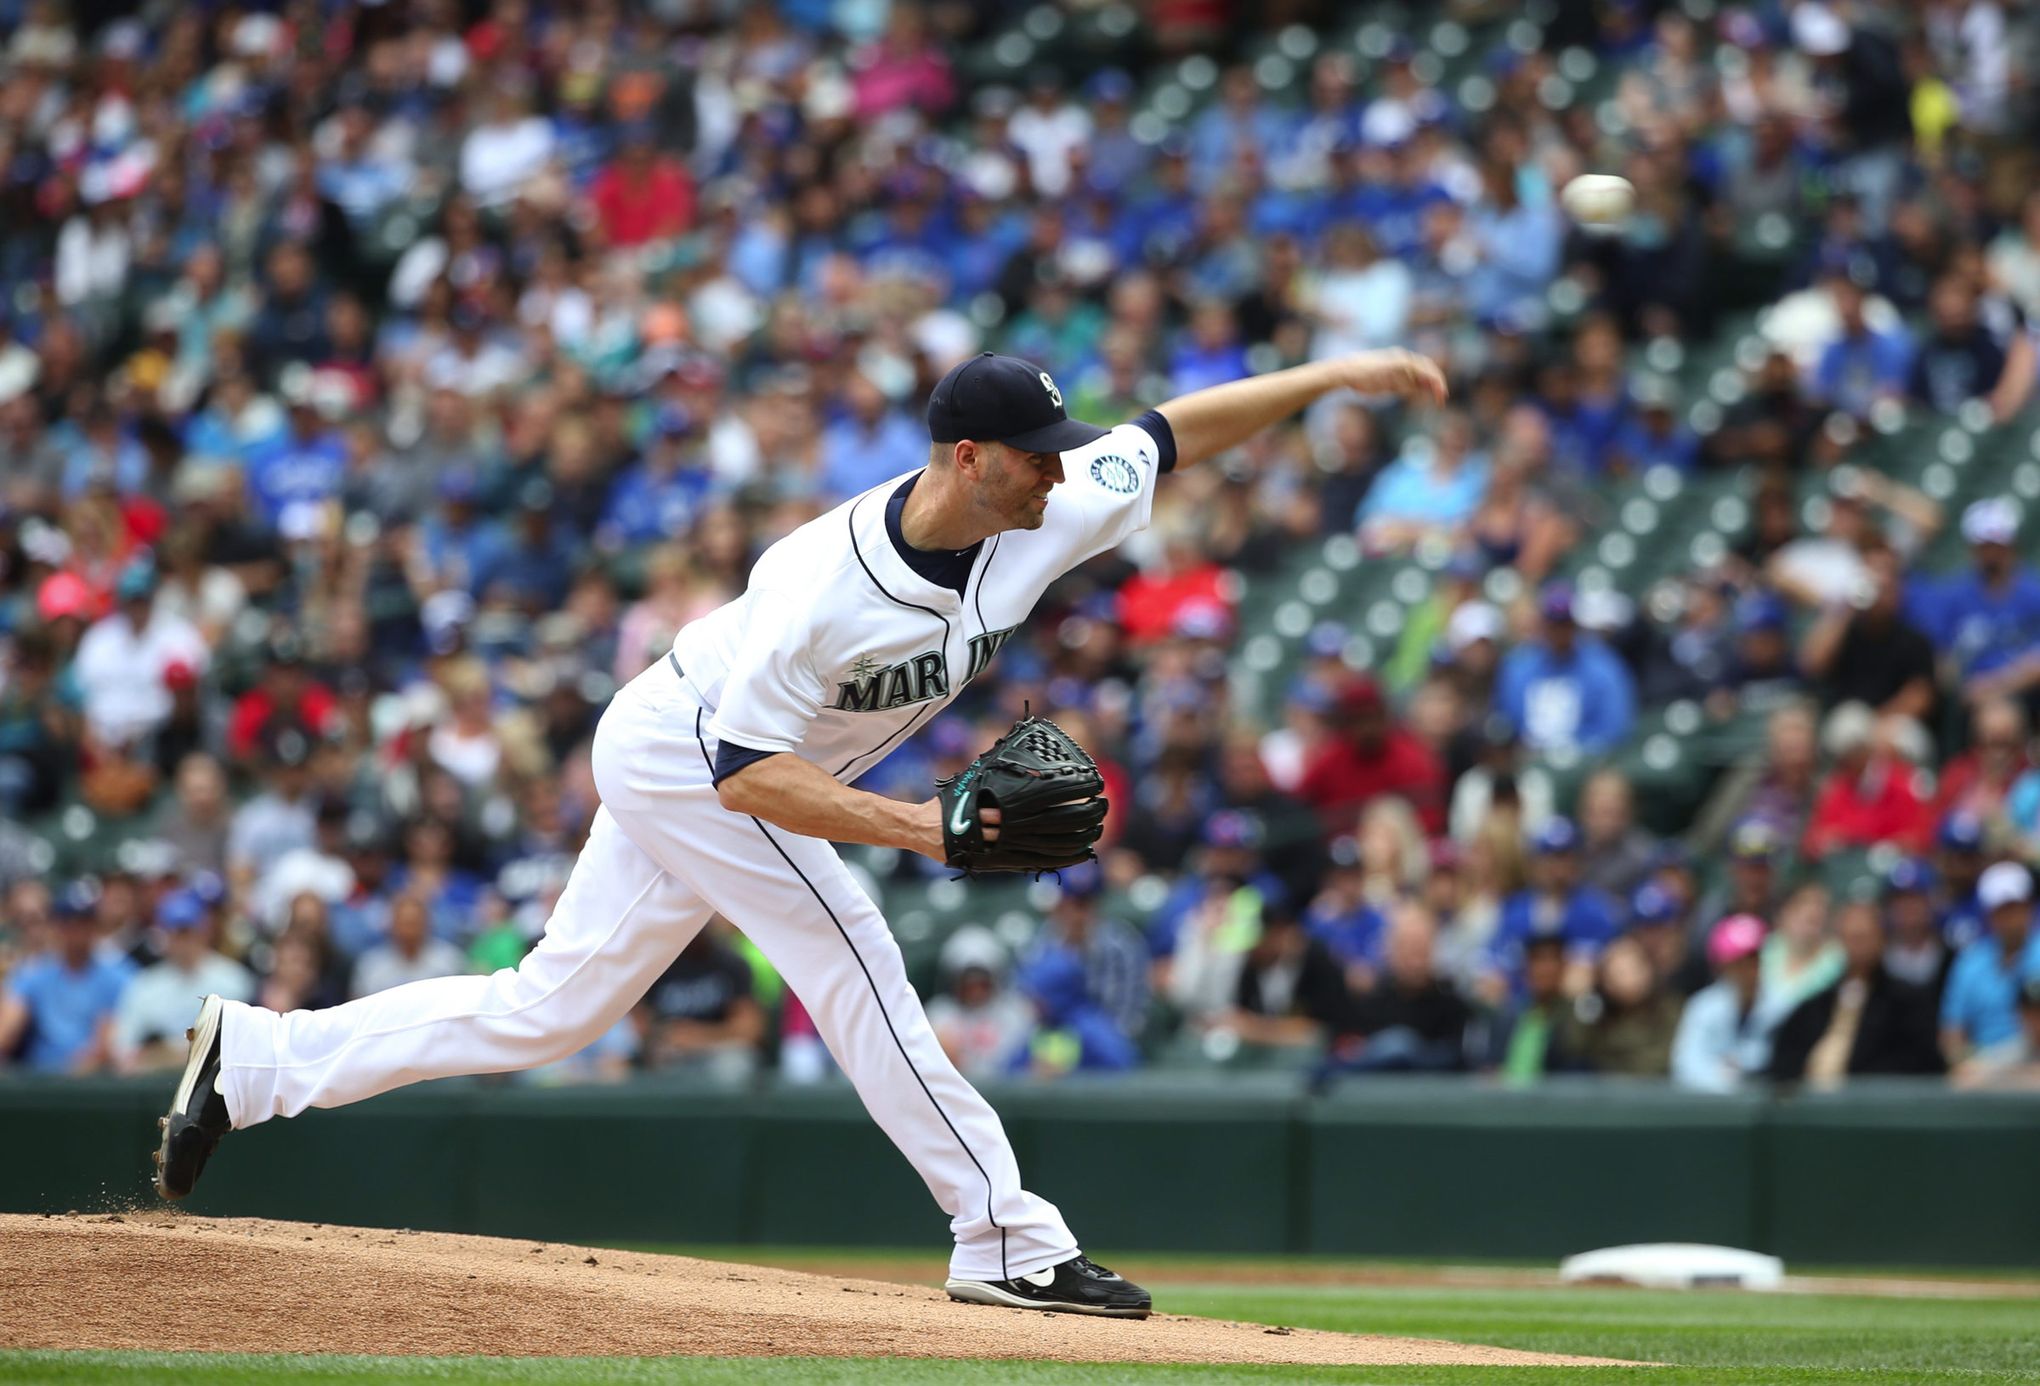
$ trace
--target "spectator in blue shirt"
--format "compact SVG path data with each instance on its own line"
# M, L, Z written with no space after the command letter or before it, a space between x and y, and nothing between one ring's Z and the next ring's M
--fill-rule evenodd
M862 373L852 374L846 390L847 413L824 431L820 446L821 483L830 502L843 500L925 464L928 451L926 428L892 406L882 391Z
M1350 189L1339 197L1341 219L1358 220L1370 230L1384 253L1403 259L1414 255L1425 240L1425 226L1433 209L1457 207L1448 193L1430 178L1423 151L1414 141L1404 140L1385 152L1356 150L1347 164L1353 177Z
M1812 395L1828 406L1860 418L1867 417L1873 404L1882 399L1903 400L1908 385L1913 354L1910 340L1901 328L1877 329L1866 320L1864 290L1845 275L1836 275L1828 281L1830 294L1840 321L1840 334L1826 345L1817 363L1812 383Z
M1094 125L1091 136L1075 153L1084 183L1091 188L1115 193L1137 179L1149 162L1148 147L1132 133L1130 117L1136 87L1133 79L1122 69L1108 68L1095 73L1085 85Z
M455 588L473 595L494 559L497 537L479 513L479 480L471 469L461 467L442 473L438 484L439 506L419 524L419 553L424 570L414 575L414 583L427 591Z
M1219 299L1206 299L1193 309L1187 333L1172 355L1170 392L1179 395L1242 378L1250 373L1231 306Z
M1533 939L1555 937L1565 941L1568 961L1567 994L1582 995L1592 986L1592 966L1601 949L1620 931L1617 906L1605 893L1581 883L1580 834L1571 820L1556 816L1547 820L1530 839L1529 887L1508 897L1503 903L1494 935L1489 945L1487 967L1489 978L1481 984L1490 1001L1522 996L1525 979L1525 945Z
M1027 1043L1012 1056L1011 1065L1014 1072L1050 1077L1078 1071L1122 1071L1138 1065L1139 1050L1106 1009L1091 995L1084 958L1073 948L1050 948L1036 951L1019 969L1016 980L1019 989L1036 1011L1037 1024Z
M640 461L617 478L610 492L600 529L604 543L631 545L658 542L689 531L709 493L711 478L707 468L694 464L686 444L692 423L683 412L666 407L656 415Z
M1114 1029L1129 1040L1139 1035L1146 1024L1150 995L1148 946L1142 936L1123 920L1101 913L1097 902L1104 886L1102 870L1092 862L1059 872L1057 897L1028 956L1020 964L1023 989L1037 962L1051 954L1066 954L1076 959L1080 967L1084 1002L1101 1013Z
M1611 749L1629 737L1635 718L1635 696L1632 675L1618 657L1597 637L1580 632L1574 621L1571 589L1559 583L1546 591L1541 604L1543 620L1540 636L1513 649L1502 661L1495 691L1495 711L1519 732L1525 744L1541 752L1556 749L1593 753Z
M2040 681L2040 575L2018 561L2015 545L2019 524L2018 510L2009 499L1995 497L1975 501L1964 512L1961 528L1974 560L1970 570L1939 583L1917 576L1908 590L1908 615L1932 640L1939 652L1953 661L1966 698L1974 704L1993 697L2017 697Z
M1269 154L1286 146L1293 119L1264 98L1252 69L1244 64L1228 69L1221 81L1219 99L1207 106L1191 125L1188 135L1189 156L1198 187L1211 188L1236 168L1244 154L1263 164Z
M377 216L392 203L410 192L416 175L408 159L392 156L392 151L370 147L376 126L375 117L358 95L345 100L335 116L339 146L332 158L320 164L317 174L318 192L338 206L359 231L371 230Z
M1331 843L1329 864L1320 890L1304 911L1303 922L1308 935L1322 944L1344 971L1349 987L1357 991L1372 985L1382 967L1388 921L1382 909L1366 895L1366 877L1354 838L1344 835Z
M112 408L101 405L90 410L81 425L67 419L50 431L51 444L64 455L61 488L66 499L75 499L93 484L109 486L125 494L142 489L148 474L148 457L134 431L123 424Z
M1468 215L1467 226L1480 258L1469 285L1471 311L1482 324L1503 323L1520 329L1541 324L1546 316L1545 293L1559 268L1565 226L1548 199L1533 203L1521 200L1514 168L1502 160L1491 160L1482 171L1487 200Z
M50 945L16 968L0 995L0 1062L17 1053L24 1067L41 1072L93 1073L111 1067L113 1021L118 1001L137 968L121 953L96 949L94 912L98 893L82 882L64 889L53 905Z
M285 511L293 505L324 503L339 494L348 460L343 436L328 426L313 399L309 379L292 379L285 388L290 400L288 429L248 452L246 465L251 498L266 526L277 529Z
M955 237L944 255L952 299L966 302L980 294L996 290L1003 267L1025 241L1026 220L1001 209L998 204L966 188L960 192Z
M1949 945L1959 950L1983 935L1987 924L1976 894L1986 862L1984 851L1985 829L1981 815L1964 808L1949 812L1939 829L1934 872L1939 888L1937 899L1940 933Z
M572 581L576 547L568 528L556 522L552 512L554 497L551 485L542 478L533 478L519 492L517 514L485 549L476 576L476 593L485 597L506 597L532 613L555 611L564 604Z
M1677 417L1675 398L1670 384L1654 377L1643 377L1634 382L1631 390L1639 408L1618 427L1606 454L1607 469L1619 475L1641 473L1658 466L1668 466L1689 473L1699 464L1700 445L1698 436Z
M1197 223L1197 200L1190 178L1186 147L1178 142L1166 142L1157 148L1158 159L1147 181L1148 187L1128 200L1121 214L1119 260L1127 264L1170 262L1178 258L1193 237Z
M2040 973L2040 937L2032 930L2033 882L2027 867L2015 862L2001 862L1984 871L1977 891L1991 931L1961 951L1950 971L1941 1007L1941 1044L1951 1069L1974 1052L2013 1038L2019 1032L2018 997L2023 981Z
M1383 469L1362 500L1356 519L1364 544L1376 551L1400 551L1430 535L1454 538L1475 513L1486 493L1492 473L1487 455L1476 450L1473 426L1464 413L1447 412L1430 438L1413 438L1396 460Z

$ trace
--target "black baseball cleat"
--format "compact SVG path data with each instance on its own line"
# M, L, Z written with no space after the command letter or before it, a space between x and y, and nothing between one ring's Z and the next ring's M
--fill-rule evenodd
M194 1026L186 1032L190 1045L189 1058L168 1113L158 1121L164 1135L159 1149L154 1153L156 1190L163 1199L180 1199L190 1192L222 1136L232 1129L224 1097L219 1090L222 999L216 994L206 997Z
M1128 1318L1146 1318L1152 1310L1152 1298L1146 1290L1080 1255L1048 1269L1015 1278L995 1281L948 1280L946 1288L950 1297L958 1301L1018 1308Z

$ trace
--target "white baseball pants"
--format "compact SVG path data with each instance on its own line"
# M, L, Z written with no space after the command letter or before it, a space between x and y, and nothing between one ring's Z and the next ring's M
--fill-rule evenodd
M416 982L324 1010L282 1014L229 1001L222 1024L222 1088L236 1128L315 1107L336 1107L423 1079L533 1067L577 1052L624 1016L713 914L720 913L753 939L801 999L868 1110L914 1166L952 1222L953 1277L1002 1280L1044 1269L1077 1254L1077 1245L1055 1206L1022 1189L1013 1152L997 1115L948 1060L925 1017L884 918L829 845L723 810L712 787L708 714L670 660L661 660L621 690L598 725L592 767L604 803L541 940L515 970Z

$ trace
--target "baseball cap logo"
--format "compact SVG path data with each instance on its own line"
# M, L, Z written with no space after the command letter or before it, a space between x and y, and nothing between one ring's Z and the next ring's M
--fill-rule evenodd
M1025 452L1059 453L1087 446L1105 436L1109 430L1066 417L1063 393L1051 375L1034 362L987 352L958 363L935 386L930 395L927 415L931 440L946 444L967 440L1003 443Z

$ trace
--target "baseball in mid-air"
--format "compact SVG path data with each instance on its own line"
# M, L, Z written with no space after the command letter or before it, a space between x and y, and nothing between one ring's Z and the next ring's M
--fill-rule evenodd
M1627 219L1635 205L1635 189L1629 181L1617 175L1599 174L1581 174L1567 183L1560 194L1561 205L1575 222L1588 228L1616 228Z

